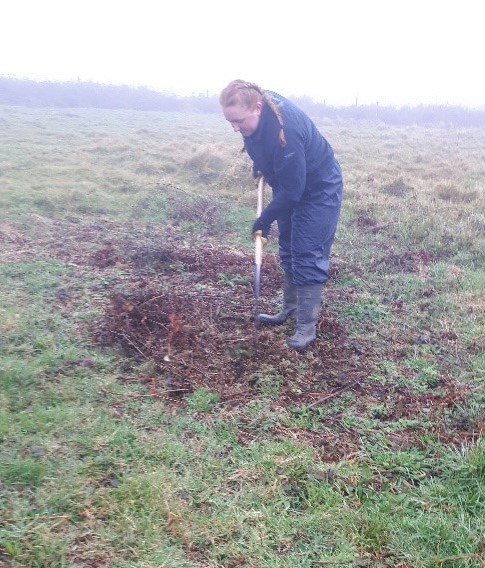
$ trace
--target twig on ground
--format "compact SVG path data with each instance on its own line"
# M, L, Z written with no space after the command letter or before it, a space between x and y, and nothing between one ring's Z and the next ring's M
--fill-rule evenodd
M311 562L315 565L333 565L331 564L339 565L352 563L352 565L355 561L355 557L347 560L343 559L331 559L325 560L313 561Z
M339 388L335 391L334 392L324 396L311 403L307 405L307 408L312 408L340 394L345 390L348 388L350 389L355 383L355 382L350 385L345 385Z
M462 560L477 560L485 568L485 560L480 553L473 553L471 554L466 554L434 559L434 563L443 564L447 562L452 562Z
M118 334L125 340L141 355L146 359L149 360L149 357L138 348L139 347L135 345L132 340L123 333Z

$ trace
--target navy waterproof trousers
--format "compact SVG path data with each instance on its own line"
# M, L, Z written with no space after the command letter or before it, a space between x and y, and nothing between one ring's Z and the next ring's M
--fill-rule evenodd
M278 217L277 221L279 233L279 253L281 266L296 286L324 283L329 279L329 260L331 248L334 240L341 208L342 190L343 186L341 168L336 160L334 168L326 174L325 179L313 180L308 199L304 198L291 209Z

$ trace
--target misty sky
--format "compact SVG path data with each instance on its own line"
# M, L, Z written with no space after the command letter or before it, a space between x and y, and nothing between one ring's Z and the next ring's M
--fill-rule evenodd
M295 3L270 0L232 2L213 0L4 0L0 14L0 75L33 79L93 81L110 84L139 85L180 94L217 93L232 79L243 78L285 95L305 95L334 105L361 104L457 104L471 106L485 106L484 56L485 52L485 0L333 0L299 0Z

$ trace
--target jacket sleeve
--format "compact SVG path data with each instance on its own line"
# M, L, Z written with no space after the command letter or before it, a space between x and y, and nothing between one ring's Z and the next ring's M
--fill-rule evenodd
M261 229L267 232L273 222L285 212L291 210L295 204L286 198L280 190L273 193L273 198L267 206L263 210L257 222L257 229Z
M260 221L261 229L269 229L270 225L274 221L283 213L292 209L297 202L299 202L305 189L306 181L306 165L303 136L295 130L285 130L285 135L287 143L285 147L278 147L274 156L274 187L273 198L263 211L260 217Z

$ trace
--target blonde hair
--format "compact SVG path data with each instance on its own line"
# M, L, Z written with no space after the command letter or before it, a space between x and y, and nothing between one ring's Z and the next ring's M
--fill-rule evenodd
M233 80L221 91L219 101L222 107L227 107L240 105L252 111L256 107L257 103L261 101L267 104L276 117L280 126L279 141L281 146L286 146L286 141L283 128L283 119L279 107L266 92L257 85L248 81L238 80Z

